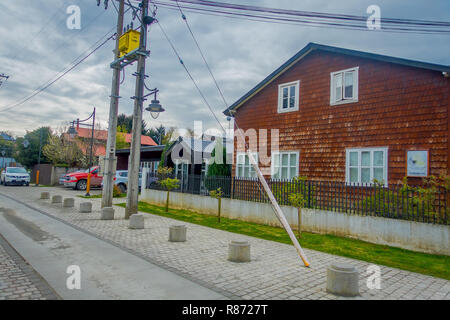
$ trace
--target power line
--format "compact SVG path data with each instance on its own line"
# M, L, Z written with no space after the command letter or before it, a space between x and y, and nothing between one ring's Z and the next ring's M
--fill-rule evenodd
M155 0L154 3L162 7L170 9L177 9L180 7L188 11L212 15L219 15L255 21L288 24L297 24L320 27L346 29L364 31L374 31L404 33L433 34L450 34L450 22L407 19L381 18L382 28L379 30L369 30L366 25L367 17L363 16L346 15L292 10L288 10L224 3L211 1L191 0L175 0L167 1ZM179 5L178 1L184 3Z
M173 51L177 57L179 61L185 70L205 103L213 115L216 120L220 125L222 128L225 133L226 131L213 111L211 106L195 80L187 67L184 62L181 58L178 52L172 42L169 38L161 24L160 21L157 21L158 25L160 28L166 39L170 45Z
M48 88L67 74L74 69L83 62L89 57L93 54L111 39L115 36L115 33L109 37L105 40L93 50L90 52L80 60L70 67L60 75L48 83L45 84L39 88L35 90L32 94L16 103L14 103L11 105L7 106L1 110L0 111L0 112L4 112L23 104L24 103L28 101L38 94L42 92Z
M220 88L216 79L204 55L196 38L190 26L186 16L184 14L181 8L178 4L177 0L177 4L183 20L188 29L191 36L196 45L197 48L214 82L216 87L217 88L226 108L228 107L228 104L221 89Z

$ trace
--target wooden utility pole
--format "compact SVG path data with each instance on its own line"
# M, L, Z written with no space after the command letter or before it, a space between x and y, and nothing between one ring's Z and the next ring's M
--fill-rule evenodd
M113 74L110 104L109 120L108 125L108 133L106 153L105 163L104 164L105 168L103 180L104 185L102 192L102 207L112 207L113 191L113 180L115 173L116 158L115 153L117 126L120 84L120 74L121 72L119 64L113 67ZM124 15L124 0L120 0L117 27L116 44L114 54L114 60L118 59L120 55L119 48L119 40L122 34Z
M139 55L136 76L136 83L134 101L133 121L132 128L132 137L130 149L130 154L128 164L128 177L127 198L125 214L125 218L127 219L133 214L138 213L138 201L140 161L141 138L142 124L142 119L144 96L145 64L146 56L147 36L148 6L149 0L142 0L141 7L141 19ZM142 186L146 185L143 181Z

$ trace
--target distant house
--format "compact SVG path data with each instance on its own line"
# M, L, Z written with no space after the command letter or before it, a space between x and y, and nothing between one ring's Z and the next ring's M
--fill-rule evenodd
M78 145L84 154L89 155L90 153L90 149L92 133L92 129L87 128L76 127L77 135L75 140ZM108 134L108 130L94 130L94 142L93 151L94 157L97 157L106 155L106 146ZM151 137L142 135L141 138L141 146L155 146L157 145ZM132 135L129 133L118 133L125 135L125 141L131 144L131 139ZM72 140L67 132L64 137L69 140Z
M161 160L162 153L164 149L165 145L150 145L152 146L145 145L141 145L140 162L140 168L144 167L148 168L151 174L155 174L159 164ZM130 149L128 148L126 149L122 149L116 150L117 162L117 170L128 170L128 162L130 153Z
M15 139L11 136L6 133L2 132L0 132L0 138L5 140L8 141L15 141Z
M175 175L181 180L182 188L198 189L199 192L204 188L203 179L207 174L208 170L208 166L217 142L217 140L204 140L180 137L175 141L174 141L164 154L164 165L168 167L173 167ZM230 164L232 157L232 148L227 148L229 153L226 156ZM222 147L226 147L227 144L226 140ZM187 184L195 184L190 186Z
M414 183L429 175L449 174L450 164L450 66L429 63L310 43L224 111L225 115L234 116L236 124L242 129L279 129L279 149L272 152L270 138L260 140L260 145L266 143L271 164L265 166L271 178L291 179L296 176L304 176L317 180L344 181L348 183L371 183L376 179L386 184L396 183L405 176ZM235 150L233 174L239 177L255 177L255 172L251 169L245 150ZM258 150L253 150L258 159Z

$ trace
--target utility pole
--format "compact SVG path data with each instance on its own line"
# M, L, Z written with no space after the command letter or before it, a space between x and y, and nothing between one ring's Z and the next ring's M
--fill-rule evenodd
M149 0L142 0L140 5L141 9L140 45L139 48L140 54L138 58L138 62L136 75L136 83L134 101L134 105L132 131L132 137L130 149L130 154L128 164L128 177L127 198L125 214L125 219L129 219L130 216L138 212L138 189L140 162L141 136L144 94L145 67L147 39L147 27L150 23L148 15L148 8Z
M120 66L116 65L113 69L113 74L110 104L109 123L105 163L104 184L102 192L102 207L112 207L113 191L113 181L115 170L115 149L116 143L117 125L120 85ZM120 0L117 27L116 44L114 54L114 60L118 59L120 55L119 48L119 40L122 34L124 15L124 0Z
M42 146L42 133L43 129L41 126L40 131L39 149L38 160L38 168L36 172L36 186L39 186L39 182L40 168L41 152Z

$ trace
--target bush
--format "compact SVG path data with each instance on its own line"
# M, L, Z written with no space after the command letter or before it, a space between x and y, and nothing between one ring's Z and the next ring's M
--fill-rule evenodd
M122 192L120 188L116 185L114 185L113 188L113 197L120 197L122 196Z

